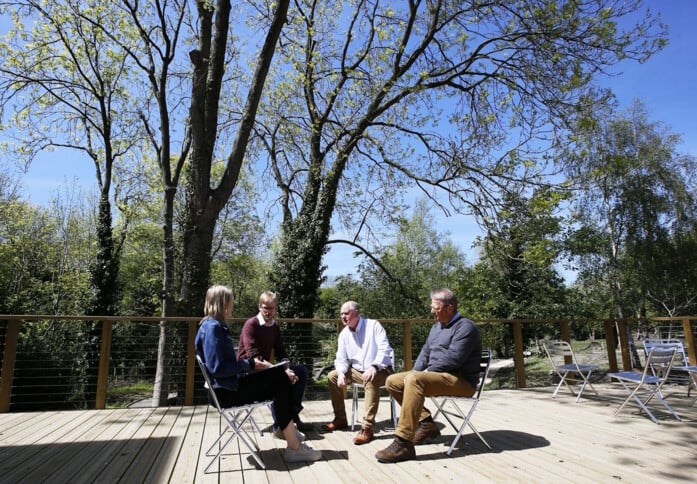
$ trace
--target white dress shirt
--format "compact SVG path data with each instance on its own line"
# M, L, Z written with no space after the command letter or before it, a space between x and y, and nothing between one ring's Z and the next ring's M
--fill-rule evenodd
M378 321L361 317L354 332L346 325L339 334L337 351L335 361L335 368L337 372L346 373L350 367L362 372L376 364L380 370L386 367L394 367L394 352L390 345L384 328Z

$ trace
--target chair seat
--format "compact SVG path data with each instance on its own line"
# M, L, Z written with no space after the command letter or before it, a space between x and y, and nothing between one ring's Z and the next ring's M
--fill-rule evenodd
M690 372L697 372L697 366L673 366L673 370L685 371Z
M607 377L611 378L620 379L635 382L641 382L643 377L642 373L637 372L633 371L624 371L622 372L608 373ZM654 384L662 382L662 378L652 375L646 375L645 382L650 384Z

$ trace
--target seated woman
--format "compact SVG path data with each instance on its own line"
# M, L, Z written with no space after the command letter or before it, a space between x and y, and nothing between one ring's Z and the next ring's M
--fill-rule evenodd
M282 429L287 445L284 456L287 462L307 462L321 459L322 453L301 442L305 436L297 431L293 418L292 393L291 386L297 378L281 366L274 367L268 362L257 359L237 360L233 342L225 321L232 315L233 303L231 290L227 286L216 285L209 288L206 294L204 309L205 316L200 325L195 340L196 351L202 358L212 378L213 388L221 405L225 407L245 404L272 398L278 426Z

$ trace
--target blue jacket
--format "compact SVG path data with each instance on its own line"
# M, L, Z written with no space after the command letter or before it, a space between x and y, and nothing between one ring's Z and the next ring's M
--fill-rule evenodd
M466 380L475 388L479 379L482 346L480 333L475 323L457 313L449 323L445 325L439 322L433 323L427 339L412 369L419 371L427 370L437 372L445 372L460 376Z
M250 372L253 367L249 359L237 360L234 344L227 325L209 316L202 321L195 337L195 352L201 356L212 378L213 388L223 388L235 391L238 389L238 377Z

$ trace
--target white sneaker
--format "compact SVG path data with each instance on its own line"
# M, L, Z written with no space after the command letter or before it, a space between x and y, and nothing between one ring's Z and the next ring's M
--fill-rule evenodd
M278 427L274 430L273 435L277 438L285 441L285 437L281 428L279 427ZM303 442L305 439L305 434L304 434L296 429L295 428L296 436L299 442Z
M286 462L313 462L322 459L322 450L316 450L308 446L307 444L301 443L299 449L295 450L290 448L286 448L285 451L284 458Z

